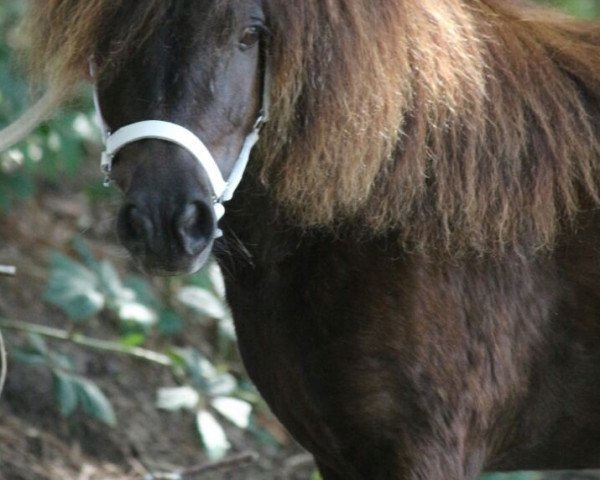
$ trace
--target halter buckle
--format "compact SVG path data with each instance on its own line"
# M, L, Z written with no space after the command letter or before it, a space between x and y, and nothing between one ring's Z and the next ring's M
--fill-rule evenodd
M253 126L253 130L258 130L262 127L265 122L265 117L262 110L261 110Z

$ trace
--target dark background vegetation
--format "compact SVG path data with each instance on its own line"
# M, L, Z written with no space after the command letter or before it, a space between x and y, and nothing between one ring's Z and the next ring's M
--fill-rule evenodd
M7 386L0 404L0 479L14 480L103 479L318 479L310 458L296 445L272 417L247 378L237 354L230 314L223 300L223 284L215 264L192 276L172 279L149 279L137 273L116 241L112 229L117 193L102 187L98 169L99 137L94 122L90 94L87 90L24 141L0 155L0 264L16 265L18 272L15 278L0 277L0 328L6 337L10 364ZM0 128L10 124L26 109L32 96L13 52L27 44L16 25L26 3L21 0L2 0L0 7ZM584 479L600 478L600 474L524 472L504 475L488 474L485 480ZM600 0L555 0L547 1L580 16L600 17Z

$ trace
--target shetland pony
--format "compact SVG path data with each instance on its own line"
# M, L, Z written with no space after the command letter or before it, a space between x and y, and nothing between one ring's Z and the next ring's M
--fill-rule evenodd
M110 178L124 193L117 228L122 241L141 268L150 273L174 274L194 271L213 251L224 272L241 353L249 374L276 415L300 443L313 453L325 480L424 479L474 479L483 470L600 468L600 27L515 0L150 0L135 2L108 0L34 0L29 16L33 71L51 85L67 88L86 78L91 59L99 107L108 133L152 120L190 139L188 143L152 133L120 145L111 152ZM209 169L216 164L219 176L230 179L252 134L269 113L235 196L223 208Z

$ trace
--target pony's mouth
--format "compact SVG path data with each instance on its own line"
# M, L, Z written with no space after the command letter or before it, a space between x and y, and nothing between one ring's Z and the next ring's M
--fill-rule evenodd
M161 276L165 277L172 276L192 274L200 270L208 261L212 252L212 241L204 250L194 257L188 256L182 256L175 258L171 257L165 258L155 255L141 255L130 252L133 261L136 267L145 274L153 276Z

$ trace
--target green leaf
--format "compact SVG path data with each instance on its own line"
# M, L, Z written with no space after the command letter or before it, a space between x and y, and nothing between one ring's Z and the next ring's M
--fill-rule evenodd
M77 113L74 117L72 123L72 129L77 133L80 138L90 141L100 141L100 137L94 121L91 117L87 116L82 113Z
M252 411L252 407L249 403L242 400L230 397L218 397L213 400L211 404L214 409L233 424L242 429L247 429L250 422L250 416Z
M174 335L182 332L185 326L185 323L182 317L176 312L170 309L163 309L159 315L158 327L158 331L164 335Z
M210 397L222 396L229 396L237 387L237 380L230 373L222 373L204 356L192 349L180 349L174 352L184 360L186 369L192 378L194 386Z
M316 471L311 475L310 480L322 480L322 478L319 472L317 471Z
M209 457L213 461L217 461L222 459L231 447L223 428L211 413L205 410L202 410L197 413L196 420L197 429Z
M174 349L171 355L177 355L183 360L186 370L192 378L194 385L203 390L207 389L208 378L212 378L218 375L218 372L212 363L194 349L189 348L187 349Z
M54 394L56 403L60 413L64 417L68 417L74 412L78 404L78 400L77 381L72 376L62 372L55 370L53 372Z
M124 283L127 288L132 289L138 301L156 310L159 310L163 308L162 303L156 295L151 286L146 280L140 277L134 276L126 279Z
M205 266L198 272L187 277L186 279L189 284L200 288L209 290L213 288L213 285L210 276L210 265L212 265L212 262Z
M212 262L208 267L208 276L213 288L217 295L221 298L225 298L225 284L223 276L221 270L216 262Z
M76 384L79 401L85 413L94 418L102 422L111 426L115 426L117 422L115 413L110 402L104 394L96 384L86 379L79 377L74 377Z
M158 390L156 404L158 408L171 411L176 411L184 409L191 410L195 410L197 407L200 400L200 395L192 386L184 386L178 387L162 388Z
M237 386L237 381L234 376L228 373L223 373L215 376L206 378L206 393L209 395L214 397L219 396L229 395L233 393Z
M10 175L8 179L8 185L9 189L13 196L19 199L27 199L31 197L33 193L34 189L33 183L32 179L23 175Z
M18 362L23 363L29 365L48 365L49 361L48 357L37 352L34 352L28 349L16 348L10 353L10 357Z
M3 191L1 177L0 180L0 212L5 212L9 210L12 204L11 200L8 197Z
M176 348L169 348L166 353L169 357L173 364L184 369L189 372L188 362L187 358L188 352L186 349Z
M76 236L72 241L73 247L81 259L87 266L89 268L94 271L98 271L100 268L100 264L95 258L90 248L86 242L80 237Z
M542 480L542 474L535 472L515 472L513 473L502 474L500 473L491 473L482 475L479 480Z
M590 18L597 17L600 13L600 6L596 0L549 0L549 3L564 9L569 13L578 16Z
M209 318L220 319L229 317L229 313L223 301L207 290L193 286L187 286L178 291L177 298L180 302L204 316Z
M58 368L64 371L72 371L74 368L74 364L72 358L69 356L61 353L55 352L51 352L49 355L51 362L54 366L58 366Z
M32 350L44 356L48 356L48 348L46 343L44 339L41 335L34 333L28 333L27 336L30 347L31 346Z
M88 268L55 251L51 257L51 274L47 289L43 297L52 304L59 306L72 320L81 320L91 317L102 310L106 301L105 297L99 289L97 277Z
M136 332L132 332L121 336L119 342L123 345L131 347L135 347L143 345L145 343L147 336L143 333Z
M236 341L237 336L233 320L232 318L221 319L218 323L218 330L221 337L227 341L232 342Z
M135 293L131 290L125 288L115 268L107 261L103 261L98 264L98 274L101 286L106 294L107 295L115 299L131 300L135 299Z
M117 313L120 320L128 322L132 322L141 326L148 328L155 324L157 321L157 316L156 312L144 305L135 301L121 302L118 307Z

